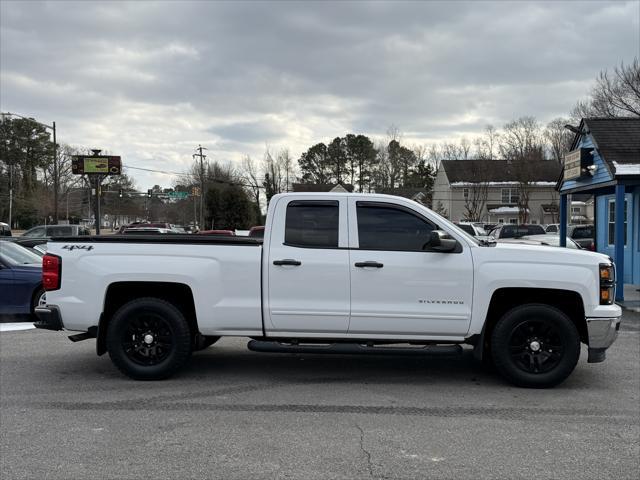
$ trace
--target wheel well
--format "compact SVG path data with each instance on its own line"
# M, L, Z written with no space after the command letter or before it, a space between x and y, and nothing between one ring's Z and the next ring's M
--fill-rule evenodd
M557 308L567 315L576 327L583 343L587 343L588 335L582 298L577 292L565 290L534 288L503 288L497 290L493 293L485 321L484 334L484 350L490 348L490 340L493 329L502 316L510 310L521 305L534 303L547 305Z
M109 322L112 317L119 308L131 300L144 297L155 297L172 303L185 316L194 339L199 333L193 295L190 287L184 284L167 282L118 282L108 285L104 303L104 309L100 317L97 341L97 354L101 355L106 352L106 334Z

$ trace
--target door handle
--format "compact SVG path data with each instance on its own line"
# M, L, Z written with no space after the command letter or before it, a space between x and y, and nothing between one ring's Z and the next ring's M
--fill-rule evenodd
M370 267L379 268L383 268L384 264L374 261L368 261L364 262L357 262L355 263L355 267L363 268Z
M292 266L299 266L301 265L301 261L296 260L292 259L284 259L282 260L275 260L274 259L273 264L277 266L283 266L287 265Z

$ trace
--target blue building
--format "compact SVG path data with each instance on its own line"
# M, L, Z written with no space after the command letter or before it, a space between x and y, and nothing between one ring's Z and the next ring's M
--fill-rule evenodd
M571 194L590 194L594 195L595 245L597 251L608 254L614 259L617 270L616 301L624 300L624 284L640 285L640 118L584 118L578 127L570 151L565 157L564 166L560 182L560 207L561 239L565 239L567 218L567 196Z

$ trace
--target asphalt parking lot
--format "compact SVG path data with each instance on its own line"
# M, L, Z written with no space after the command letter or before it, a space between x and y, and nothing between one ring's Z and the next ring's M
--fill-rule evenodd
M195 354L188 368L172 380L160 382L134 382L119 375L107 356L97 357L93 340L72 345L62 333L31 330L0 333L0 376L1 426L0 479L224 478L446 478L524 478L637 479L640 466L640 314L626 313L620 335L603 364L587 365L585 350L574 374L563 385L550 390L529 390L512 387L474 362L469 351L459 357L445 359L266 354L248 352L245 339L225 339L209 349Z

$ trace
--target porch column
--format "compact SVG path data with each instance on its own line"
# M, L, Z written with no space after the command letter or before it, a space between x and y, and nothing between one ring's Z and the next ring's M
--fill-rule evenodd
M560 215L559 221L560 223L559 227L560 245L562 247L566 247L567 225L567 194L561 194L560 197L559 213Z
M624 233L624 211L625 189L625 185L617 184L615 190L615 218L614 251L614 259L616 267L616 288L615 301L624 301L624 246L625 242Z

